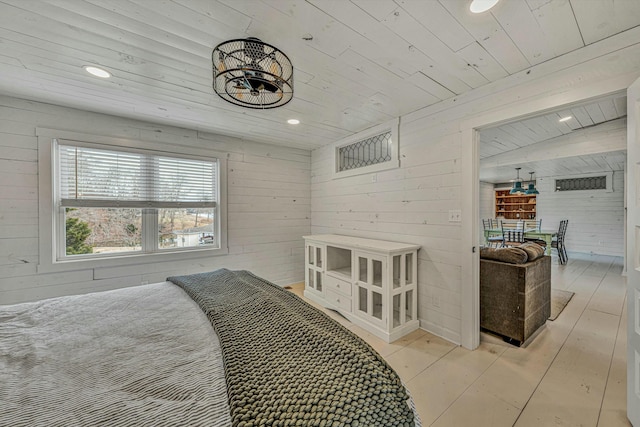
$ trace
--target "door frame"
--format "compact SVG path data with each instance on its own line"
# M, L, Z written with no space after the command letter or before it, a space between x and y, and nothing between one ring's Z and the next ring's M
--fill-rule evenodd
M638 354L640 347L640 332L638 328L638 320L640 316L640 286L638 286L640 275L638 252L638 228L640 224L640 188L640 175L638 167L640 160L640 77L627 90L627 157L625 199L627 227L626 232L626 249L625 258L629 258L629 264L625 263L627 275L627 377L627 416L633 425L640 425L640 358Z
M461 226L463 252L461 269L461 319L460 344L464 347L472 350L478 347L480 343L479 252L480 239L478 234L479 204L479 133L482 129L496 126L515 121L537 116L561 107L569 107L626 90L637 76L623 75L582 87L578 87L566 92L523 100L515 105L503 106L469 118L460 123L459 133L461 146L461 181L463 188L470 189L461 199L462 215L464 219ZM624 265L626 269L627 257L625 252Z

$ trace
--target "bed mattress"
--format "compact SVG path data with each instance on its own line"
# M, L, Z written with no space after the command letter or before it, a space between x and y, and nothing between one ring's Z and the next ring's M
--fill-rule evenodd
M165 282L124 289L0 307L0 426L92 426L97 425L120 426L230 426L223 365L218 339L205 315L185 292L170 282Z
M296 296L248 272L223 270L173 278L180 286L167 282L0 307L0 426L218 426L251 427L259 425L311 425L421 426L413 402L395 373L370 346L337 323ZM290 419L270 424L271 418L266 413ZM338 374L344 371L362 372L354 376ZM284 359L289 367L278 373ZM317 374L304 374L306 365ZM318 364L314 359L325 359L329 364ZM344 363L334 365L333 360L341 357ZM255 393L264 388L267 394ZM370 398L379 403L366 402Z

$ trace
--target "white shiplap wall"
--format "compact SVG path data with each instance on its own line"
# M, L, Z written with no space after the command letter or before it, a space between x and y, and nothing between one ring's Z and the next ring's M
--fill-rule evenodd
M584 191L571 191L555 192L555 179L573 178L573 176L544 177L538 178L537 183L540 193L537 198L538 217L543 219L542 228L547 229L556 229L561 219L568 219L569 221L565 238L565 244L568 252L581 252L605 255L624 256L624 171L613 171L613 192L608 192L604 190Z
M418 255L418 311L422 326L453 340L460 326L459 320L461 268L455 257L460 238L459 223L448 223L448 209L460 209L460 191L461 185L459 140L454 136L446 137L434 144L425 144L419 133L413 133L408 129L401 129L400 150L401 168L376 173L338 179L332 179L331 173L333 166L333 147L326 147L313 151L312 186L312 233L333 233L422 245ZM428 323L434 305L440 309L437 322ZM447 330L433 328L436 324Z
M472 146L473 128L486 127L544 110L622 90L640 75L640 46L637 38L612 37L578 52L573 52L455 98L401 117L399 137L401 168L378 173L375 184L370 175L331 180L332 150L328 146L312 151L312 233L335 233L421 244L419 267L418 315L423 328L470 348L478 346L477 304L477 277L472 266L477 269L477 255L471 252L474 241L479 242L479 232L470 224L478 222L478 211L472 209L473 195L468 191L479 178L470 171L477 160L476 149ZM448 210L462 209L462 223L448 222Z
M168 126L164 126L7 97L0 98L0 305L63 295L88 292L162 281L169 275L208 271L216 268L247 269L279 285L304 281L304 243L301 236L310 232L310 151L274 146ZM177 153L182 147L207 148L228 154L228 255L182 261L142 264L135 266L93 269L61 273L38 274L38 175L36 126L113 137L175 144Z
M483 230L482 219L495 218L495 195L494 184L480 181L479 186L479 220L480 242L482 245L484 242L484 234Z

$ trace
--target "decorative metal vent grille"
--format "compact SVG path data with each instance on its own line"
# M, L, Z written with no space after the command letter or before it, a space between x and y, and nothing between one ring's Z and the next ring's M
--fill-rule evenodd
M575 178L569 179L560 179L556 180L556 191L565 191L588 190L606 189L606 176L598 176L594 177Z
M338 151L339 162L338 169L339 172L368 166L385 162L392 160L391 141L391 130L384 133L373 136L368 138L339 148Z

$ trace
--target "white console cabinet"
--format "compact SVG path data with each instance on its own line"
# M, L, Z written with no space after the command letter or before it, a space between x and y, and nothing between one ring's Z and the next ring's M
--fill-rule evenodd
M354 323L369 331L387 342L391 342L418 328L419 324L417 317L417 252L420 246L402 243L360 238L340 235L327 234L305 236L305 297L319 304L337 311Z

